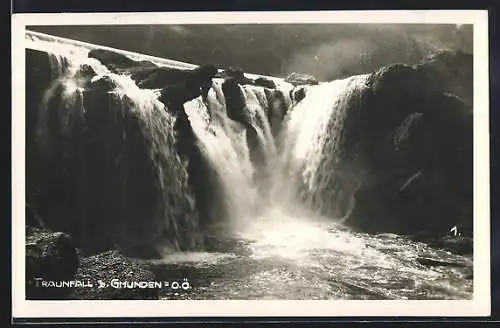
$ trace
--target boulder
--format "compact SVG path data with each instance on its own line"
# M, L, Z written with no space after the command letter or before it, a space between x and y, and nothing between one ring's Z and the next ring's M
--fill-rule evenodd
M218 78L229 79L233 79L238 84L244 85L247 84L254 85L255 81L251 79L246 77L244 72L241 68L235 67L231 67L227 69L217 73L216 77Z
M212 79L215 75L217 71L215 67L210 65L202 66L191 71L186 71L182 72L178 71L171 71L170 73L166 70L161 74L157 76L153 84L144 84L147 82L138 82L139 87L146 88L161 88L161 95L158 99L168 106L177 107L188 101L201 96L205 98L212 85Z
M293 104L296 104L306 97L306 88L302 86L297 86L299 87L294 87L294 88L290 90L290 97L292 101Z
M27 226L26 231L26 299L32 300L41 299L49 300L52 299L67 299L71 291L71 288L61 288L56 286L55 282L66 281L73 280L79 264L79 261L75 247L70 236L64 233L58 232L54 232L44 229Z
M83 79L87 81L90 81L93 77L97 75L97 74L94 69L90 65L86 64L82 64L76 72L74 76L75 76L75 79Z
M227 114L229 118L242 124L246 127L251 127L251 123L247 111L244 95L236 79L232 78L224 81L222 85L222 90L224 94L226 105Z
M277 138L281 128L281 125L287 113L288 108L283 91L277 89L273 89L265 88L264 91L268 104L267 118L270 124L273 136Z
M270 89L274 89L276 88L276 84L273 80L266 78L262 77L258 77L260 78L255 79L254 84L257 86L261 86Z
M81 259L80 267L74 276L76 280L87 282L87 287L73 289L71 295L71 299L90 300L157 300L160 288L139 288L138 286L128 285L134 288L117 288L117 285L112 284L112 281L127 282L131 284L135 283L154 282L156 281L154 274L144 269L125 257L117 251L112 250L99 254Z
M302 74L294 72L292 73L286 77L285 82L287 82L295 86L306 85L315 85L319 84L319 82L314 76L306 74Z

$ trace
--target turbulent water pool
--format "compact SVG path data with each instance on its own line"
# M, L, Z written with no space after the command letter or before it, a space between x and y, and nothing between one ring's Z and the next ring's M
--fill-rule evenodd
M454 255L445 251L433 249L421 243L416 243L392 234L371 235L354 232L335 222L285 214L278 210L273 210L249 222L232 233L220 234L208 241L206 252L177 253L167 255L161 260L148 261L144 264L157 275L160 280L181 282L187 278L190 289L162 289L161 299L189 299L193 300L212 299L334 299L352 300L413 299L472 299L472 258ZM455 263L456 267L442 266L427 267L419 263L417 257L431 258L449 263Z

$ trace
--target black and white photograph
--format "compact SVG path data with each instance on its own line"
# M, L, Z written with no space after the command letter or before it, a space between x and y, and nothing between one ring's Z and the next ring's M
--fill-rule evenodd
M182 302L185 313L194 301L359 301L349 313L362 311L366 300L375 307L382 301L437 301L451 313L469 308L474 313L488 313L489 295L489 184L488 141L487 33L480 10L468 15L437 15L435 20L423 15L409 15L408 22L396 14L384 20L333 12L331 21L310 19L302 22L298 13L281 22L256 15L201 14L140 16L98 15L49 16L46 20L26 15L17 40L15 81L13 114L14 144L20 157L13 159L13 190L14 282L22 302L56 301L55 309L69 303L82 308L88 301L136 301L137 306L153 301L160 310L162 302ZM479 302L477 306L452 306L454 301ZM386 305L390 308L411 311L412 305ZM246 303L239 313L250 314L254 303ZM126 316L135 308L123 306Z

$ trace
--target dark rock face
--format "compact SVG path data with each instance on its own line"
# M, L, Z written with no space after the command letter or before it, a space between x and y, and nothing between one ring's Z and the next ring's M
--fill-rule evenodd
M200 227L203 228L213 221L225 216L224 207L221 203L222 198L219 194L221 188L220 183L217 179L214 170L203 156L197 144L197 139L184 108L184 103L200 96L205 100L212 85L212 78L216 75L217 70L214 66L206 65L198 68L192 71L185 71L168 76L169 80L165 80L161 83L168 82L167 86L163 85L160 95L158 99L167 106L167 110L176 116L174 127L176 138L175 148L180 157L187 163L188 183L195 196L197 209L199 213L203 213L203 219L200 223Z
M304 87L300 86L298 87L296 87L290 90L290 98L291 98L293 103L295 104L299 102L306 97L306 90Z
M424 60L421 64L417 66L419 70L428 75L435 80L435 84L444 92L457 96L472 108L473 104L473 55L467 53L448 51L441 51L430 56Z
M39 168L38 162L39 152L36 142L39 107L46 90L51 84L55 77L52 73L50 59L48 53L27 49L26 52L26 96L25 100L26 104L26 175L30 177L26 182L26 195L28 203L36 202L40 195L38 178L42 174L38 174Z
M149 89L176 88L180 87L184 90L180 91L184 97L184 102L200 95L200 87L202 89L201 93L206 96L211 85L212 78L217 74L217 70L214 66L210 65L201 66L193 70L185 70L163 67L159 67L154 63L147 61L135 61L123 55L111 51L100 49L94 49L89 52L88 56L98 60L111 71L116 73L129 74L140 88Z
M75 275L75 279L91 283L93 287L77 288L73 289L70 297L71 299L92 300L153 300L158 299L159 288L116 288L117 285L111 285L112 281L127 282L129 283L152 282L156 281L154 274L142 268L116 251L109 251L82 259L80 266ZM104 288L99 288L99 280L107 286Z
M227 113L229 118L242 124L246 129L246 138L252 164L257 168L256 172L255 179L262 180L268 175L265 170L266 166L266 159L262 145L259 140L257 132L252 124L247 105L245 101L245 97L237 80L232 78L224 80L222 87L225 99ZM275 115L279 116L281 114L272 111L268 112L268 120L270 115ZM268 98L269 101L272 98Z
M433 78L415 68L404 65L392 65L370 75L365 87L350 95L338 110L343 111L343 128L340 136L339 165L336 172L349 172L341 176L353 175L359 184L355 190L353 211L349 213L348 224L363 231L411 234L426 230L435 236L445 236L453 225L461 225L464 236L472 236L472 201L473 197L472 164L472 115L469 106L459 99L440 91ZM352 183L336 178L335 182L339 190L344 191L352 187Z
M184 70L162 67L142 69L132 74L131 77L140 88L151 89L158 89L175 86L193 87L198 88L190 92L191 99L196 97L200 87L210 87L212 78L216 75L217 70L214 66L208 65L206 66L202 66L193 70Z
M275 138L277 137L280 131L282 123L286 115L288 110L288 106L285 100L285 97L282 91L280 90L265 88L264 91L266 98L268 102L268 110L267 114L269 123L271 127L272 133Z
M235 67L231 67L221 72L217 73L216 77L218 78L229 79L233 79L239 84L243 85L248 84L252 85L256 82L255 81L251 79L246 77L244 71L240 68Z
M274 81L266 78L260 77L254 81L254 84L257 86L261 86L265 88L271 89L275 89L276 87L276 85Z
M226 79L222 85L222 91L223 91L226 103L226 107L229 118L238 122L242 124L247 127L251 127L250 120L248 116L246 107L245 98L238 83L237 79Z
M315 85L319 84L318 80L314 77L310 75L295 73L295 72L289 75L285 80L285 82L287 82L295 86L306 85Z
M217 71L215 67L211 66L202 66L191 71L178 71L172 74L165 73L163 76L164 80L160 79L154 82L154 88L162 88L161 95L159 100L168 105L169 103L173 107L177 107L188 101L201 96L205 98L212 85L212 79L215 75ZM146 87L142 82L138 82L139 87L144 88L152 88L152 86Z
M46 287L41 285L42 281L63 281L72 280L77 270L79 264L79 260L72 240L69 235L59 232L53 232L46 230L27 226L26 231L26 298L31 300L40 299L63 299L67 298L71 290L68 288Z

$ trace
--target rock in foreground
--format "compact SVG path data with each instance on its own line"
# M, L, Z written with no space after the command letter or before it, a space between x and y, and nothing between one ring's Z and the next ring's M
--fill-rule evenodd
M55 282L72 280L77 270L79 263L78 256L71 237L65 233L48 231L48 230L31 227L27 227L26 232L26 298L31 300L40 299L65 299L71 291L67 288L60 288L53 286L47 287L50 281ZM42 285L42 281L47 282L47 286Z
M75 289L72 294L72 299L97 300L153 300L158 299L158 293L159 289L151 288L117 288L112 282L142 283L155 281L154 274L143 269L116 251L109 251L104 253L81 259L81 264L75 276L76 280L87 281L91 283L93 287L81 288ZM99 281L107 285L103 288L99 288L100 284Z
M76 249L72 240L68 234L27 226L26 231L26 300L59 300L76 299L87 300L148 299L158 299L158 289L125 288L121 289L110 287L111 279L130 282L146 282L155 281L155 276L150 272L143 269L116 251L110 251L89 257L80 257L80 252ZM106 283L107 288L99 288L99 279Z

